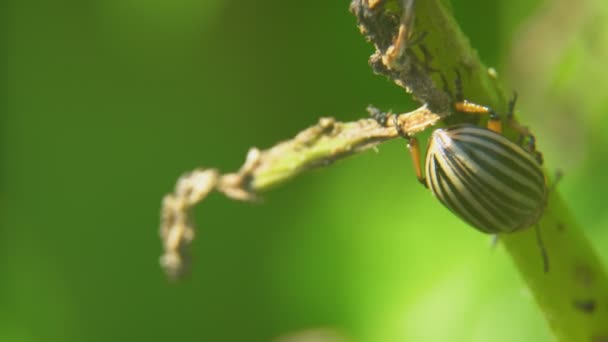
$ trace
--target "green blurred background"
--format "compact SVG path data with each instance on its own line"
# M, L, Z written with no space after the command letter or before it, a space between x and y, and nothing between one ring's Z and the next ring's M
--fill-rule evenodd
M0 342L84 341L551 341L549 329L502 247L491 251L489 238L462 224L417 183L402 140L380 145L379 153L369 152L303 176L264 195L264 204L237 203L214 194L195 210L200 234L195 242L193 273L187 281L169 285L157 264L161 249L158 233L160 200L181 173L203 165L229 171L239 168L249 146L268 147L329 115L345 121L363 118L367 104L404 112L416 106L400 88L372 73L366 62L372 49L359 34L347 0L269 1L189 0L167 1L121 0L6 0L2 1L2 81L0 96ZM549 169L566 171L560 190L604 260L608 260L608 213L605 209L608 134L606 83L608 76L608 11L602 1L464 1L454 2L454 13L484 61L498 70L520 94L520 113L537 135Z

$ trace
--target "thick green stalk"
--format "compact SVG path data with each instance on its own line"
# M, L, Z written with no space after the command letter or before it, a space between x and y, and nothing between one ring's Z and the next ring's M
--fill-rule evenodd
M608 341L608 277L584 232L575 222L566 205L561 199L558 191L552 190L549 195L547 206L538 224L548 256L550 267L548 272L544 272L543 263L535 231L532 227L516 233L501 235L499 240L503 243L546 318L556 338L560 341ZM407 88L415 98L428 102L433 100L428 94L428 87L418 87L421 83L414 79L421 76L409 72L414 59L423 61L424 68L440 89L454 80L455 70L460 70L467 100L490 106L500 112L506 111L507 101L496 74L484 66L453 18L447 2L439 0L424 0L416 3L412 38L424 32L422 41L408 48L411 52L401 61L405 68L395 68L374 55L370 61L375 70ZM354 0L351 8L357 17L365 35L378 49L376 56L385 56L396 39L388 39L384 36L390 31L395 36L401 22L395 18L401 17L398 1L374 2L362 1ZM516 137L516 132L505 125L507 137ZM445 108L445 104L428 103L431 108ZM452 114L446 120L456 121L460 119L457 114Z

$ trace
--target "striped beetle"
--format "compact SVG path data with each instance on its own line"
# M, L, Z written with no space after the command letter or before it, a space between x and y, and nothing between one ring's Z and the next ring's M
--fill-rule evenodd
M393 116L395 126L400 135L409 141L408 146L414 164L416 175L419 181L428 188L443 205L466 222L481 232L497 235L503 233L510 233L534 225L538 244L543 258L545 272L548 272L548 259L541 236L538 222L545 208L549 191L545 177L541 168L542 160L541 154L535 150L535 137L512 120L516 96L510 101L507 120L511 127L519 133L521 138L528 137L528 151L502 135L502 122L496 113L488 107L475 104L463 99L460 72L456 69L455 89L456 93L456 101L454 105L456 111L473 114L489 114L487 128L471 125L455 125L433 131L428 144L425 159L426 179L422 173L420 148L417 139L404 133L395 116ZM415 40L412 35L414 0L402 0L403 13L398 35L382 57L382 62L390 69L400 67L398 61L415 45L419 45L426 62L428 55L421 43L424 33ZM385 124L386 115L371 108L370 113L381 125ZM451 95L444 75L440 73L446 92Z
M545 272L548 272L548 259L537 223L544 210L548 193L547 183L541 167L542 161L541 154L535 150L535 139L527 130L518 126L512 127L528 139L529 145L527 150L502 135L502 124L500 118L489 108L463 100L455 103L455 111L474 114L488 114L490 117L486 128L470 124L460 124L434 130L431 135L426 152L424 169L426 177L422 174L420 146L416 137L406 135L395 120L395 125L400 135L408 140L408 148L413 161L417 178L446 207L465 222L482 232L495 235L514 232L535 224L537 242L541 251ZM512 123L512 115L515 102L515 97L509 104L508 120Z

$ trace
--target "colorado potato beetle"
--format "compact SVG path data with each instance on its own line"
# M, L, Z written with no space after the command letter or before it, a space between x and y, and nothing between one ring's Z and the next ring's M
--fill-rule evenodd
M435 129L431 134L425 156L423 176L420 147L417 139L402 132L395 120L399 133L408 140L408 148L414 164L416 175L419 181L428 188L437 199L454 214L473 227L482 232L495 235L514 232L534 225L538 244L542 254L545 271L548 271L548 260L537 223L542 215L549 191L542 167L542 156L534 149L535 141L533 136L527 132L519 132L529 140L527 149L502 135L502 122L495 112L489 108L466 101L455 102L456 111L474 114L486 114L490 116L487 127L483 127L470 124L461 124ZM515 99L510 104L510 111L508 118L510 122Z

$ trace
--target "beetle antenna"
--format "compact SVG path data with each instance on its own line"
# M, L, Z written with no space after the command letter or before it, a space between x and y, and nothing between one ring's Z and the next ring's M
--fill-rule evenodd
M548 256L542 237L539 224L535 224L535 229L537 244L541 252L541 256L543 261L543 269L545 273L548 273L549 269L549 260Z

